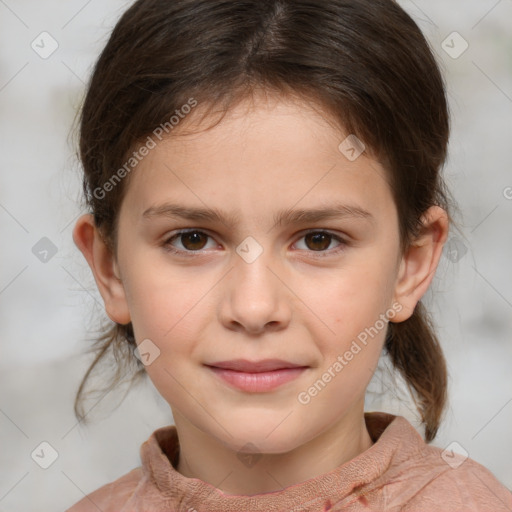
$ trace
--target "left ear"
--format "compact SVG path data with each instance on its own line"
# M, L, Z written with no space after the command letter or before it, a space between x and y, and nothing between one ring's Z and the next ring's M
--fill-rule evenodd
M402 305L401 311L397 313L391 321L400 322L407 320L412 315L416 305L429 288L435 274L449 230L449 223L448 216L445 210L438 206L431 206L422 217L422 230L406 251L402 257L395 287L394 300Z

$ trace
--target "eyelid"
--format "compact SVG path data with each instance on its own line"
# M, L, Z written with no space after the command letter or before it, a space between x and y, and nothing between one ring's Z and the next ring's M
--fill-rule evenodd
M326 228L310 228L296 233L297 241L303 238L310 233L325 233L331 236L334 240L338 241L340 245L336 248L323 251L304 250L300 249L299 250L314 254L314 257L324 257L339 253L343 250L348 243L346 237L339 234ZM194 232L198 232L207 235L210 239L215 239L208 229L198 228L183 228L174 231L170 234L165 236L163 244L169 252L188 257L196 257L202 255L209 250L186 251L181 249L177 249L169 243L173 240L176 239L183 234Z
M177 249L171 245L171 241L178 239L182 235L187 233L196 232L207 235L209 239L215 240L215 237L207 229L199 228L182 228L165 235L163 241L163 246L170 252L175 253L179 255L182 254L186 256L199 256L207 252L203 249L196 251L186 251L181 249Z
M333 249L323 251L319 251L305 250L306 252L314 255L313 258L325 257L337 255L344 250L348 244L346 237L339 234L338 233L325 228L309 228L311 229L304 230L298 233L298 237L297 241L301 239L305 236L310 233L325 233L331 236L335 240L340 244Z

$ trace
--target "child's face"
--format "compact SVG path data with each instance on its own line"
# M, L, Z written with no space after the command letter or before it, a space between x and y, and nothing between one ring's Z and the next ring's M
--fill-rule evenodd
M258 103L252 111L241 105L210 131L181 137L171 137L159 143L134 170L120 211L116 270L122 281L122 289L104 296L109 317L124 324L131 319L138 344L148 338L161 352L146 368L153 383L172 408L175 417L187 422L236 450L250 441L262 452L275 453L291 450L349 419L362 417L365 390L377 363L385 339L386 317L398 322L406 318L429 283L428 268L419 258L407 266L400 255L397 211L383 167L364 153L352 162L338 147L345 138L316 113L302 105L279 101ZM238 389L220 378L207 364L240 358L252 361L276 358L307 367L293 379L271 390L257 392ZM327 208L336 204L356 209L359 214L347 209L339 217L275 224L278 212ZM213 209L226 218L225 223L209 219L189 220L164 214L144 215L151 209L164 208L167 203L185 208ZM192 229L202 232L188 237L178 236L166 243L180 229ZM418 288L419 277L410 274L420 267L425 271L424 288ZM145 341L150 360L157 353ZM184 252L177 254L170 252L169 245ZM322 238L318 231L327 231L333 235ZM305 230L314 230L318 234L306 236Z

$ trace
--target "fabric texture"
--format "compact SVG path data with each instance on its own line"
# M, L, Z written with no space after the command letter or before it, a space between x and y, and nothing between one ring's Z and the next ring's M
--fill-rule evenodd
M365 413L366 425L374 444L355 458L322 475L277 491L249 496L224 494L221 490L199 479L185 477L176 470L179 454L179 441L176 427L172 425L157 429L140 448L142 465L113 482L106 485L86 496L65 512L193 512L278 512L403 511L436 511L493 512L512 511L512 493L494 477L490 471L471 459L427 444L412 425L404 417L378 412Z

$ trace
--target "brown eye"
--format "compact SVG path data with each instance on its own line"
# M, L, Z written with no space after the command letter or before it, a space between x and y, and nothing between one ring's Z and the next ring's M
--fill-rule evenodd
M182 253L191 253L201 251L205 246L211 237L207 234L201 231L195 230L189 231L180 231L168 239L164 244L171 251ZM175 240L181 244L181 248L174 245Z
M322 251L326 250L329 246L333 237L333 236L328 233L324 232L314 232L310 233L304 236L308 248L314 251Z
M296 247L302 251L308 252L315 257L320 257L333 256L339 253L345 249L347 245L344 239L337 235L336 234L321 230L311 230L303 235L297 244ZM338 243L333 247L329 248L333 242Z
M206 234L196 231L191 232L187 232L180 235L180 240L185 248L192 251L203 249L206 244L208 238L210 238Z

